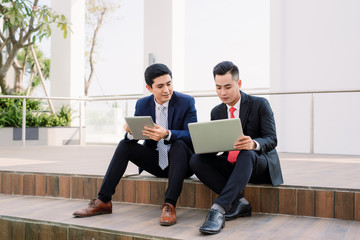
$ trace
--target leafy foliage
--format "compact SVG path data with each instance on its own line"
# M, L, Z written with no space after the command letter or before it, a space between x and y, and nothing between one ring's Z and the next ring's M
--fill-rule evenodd
M5 20L3 25L4 31L9 28L22 29L27 28L30 26L34 26L35 31L33 32L32 39L33 44L37 39L41 41L43 37L47 37L51 36L51 30L50 23L57 23L57 27L62 30L65 38L67 37L68 32L69 28L68 23L66 17L62 14L58 14L46 5L41 6L37 6L37 0L35 5L32 0L3 0L1 6L1 16Z
M42 111L41 104L41 100L26 99L26 127L43 127L66 126L70 126L72 113L71 109L67 106L63 106L57 114L51 114L47 112ZM22 99L0 98L0 127L22 127Z
M25 71L34 77L31 84L31 89L33 89L37 87L41 82L40 75L39 77L38 72L35 64L35 60L32 54L26 54L26 49L22 49L17 53L17 58L19 62L22 66L25 64ZM45 57L43 52L35 45L34 46L34 50L36 54L36 57L40 66L41 70L41 72L45 80L49 78L50 74L50 59Z
M6 55L0 55L0 85L2 93L7 94L12 94L13 92L20 93L21 91L19 80L15 79L14 88L10 87L7 78L6 80L7 73L12 65L16 63L17 52L21 49L34 45L35 43L51 36L51 24L56 24L59 29L63 32L65 39L69 31L71 31L70 24L64 15L57 13L46 5L38 5L39 0L2 0L0 4L0 17L2 20L2 31L0 31L0 40L1 50L5 49L7 53ZM19 75L16 71L17 77Z

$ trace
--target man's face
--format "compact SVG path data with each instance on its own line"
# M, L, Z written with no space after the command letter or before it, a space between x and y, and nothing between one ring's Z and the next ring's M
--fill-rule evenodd
M146 85L146 88L154 95L156 102L162 105L162 104L171 99L173 92L173 87L172 80L169 74L168 74L160 76L154 79L153 82L152 86Z
M226 75L215 75L215 79L216 89L217 94L223 103L227 104L231 106L235 105L236 103L240 98L240 92L239 92L241 85L241 80L236 80L236 81L232 79L232 75L229 73L224 74Z

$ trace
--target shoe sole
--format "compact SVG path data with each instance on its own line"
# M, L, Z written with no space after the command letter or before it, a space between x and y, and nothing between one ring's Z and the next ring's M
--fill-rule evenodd
M221 229L218 231L214 231L200 230L198 231L204 234L216 234L220 232L221 230Z
M111 211L107 212L100 212L95 214L89 215L79 215L73 214L74 217L78 218L82 218L95 216L105 214L110 214L113 212Z
M160 222L160 225L163 226L171 226L177 223L175 222Z
M246 212L248 213L244 213L234 217L226 217L225 215L225 220L227 221L231 221L236 219L240 217L249 217L253 214L250 212Z
M225 221L221 227L222 228L217 231L205 230L200 228L199 231L200 232L206 234L216 234L220 232L224 227L225 225Z

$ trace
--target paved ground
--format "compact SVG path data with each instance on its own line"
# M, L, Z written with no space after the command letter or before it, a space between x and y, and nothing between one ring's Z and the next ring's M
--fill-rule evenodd
M205 210L182 208L177 209L178 222L174 226L166 227L159 226L160 207L156 206L127 204L121 203L114 203L112 214L96 216L89 218L72 218L72 211L85 207L88 201L80 200L56 199L36 197L0 195L0 204L7 208L1 208L0 215L6 216L6 218L36 219L38 221L52 222L80 227L93 228L97 231L102 230L113 230L125 233L132 233L145 236L152 236L154 240L160 237L168 239L232 239L238 240L243 239L251 240L256 239L296 239L300 240L311 239L337 240L342 239L352 240L359 239L360 233L360 222L355 221L284 215L262 214L255 214L251 217L243 218L228 222L226 222L225 227L219 234L213 235L202 235L198 230L206 217L207 211Z
M116 147L115 145L88 145L86 146L63 146L55 147L37 146L15 147L0 147L0 171L6 171L45 173L74 174L103 176ZM308 154L301 154L279 153L280 157L284 179L284 185L318 187L360 189L360 156L330 155ZM137 167L130 163L125 174L132 174L137 173Z

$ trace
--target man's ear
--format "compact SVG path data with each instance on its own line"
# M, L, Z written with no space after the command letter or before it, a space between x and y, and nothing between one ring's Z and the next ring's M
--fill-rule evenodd
M241 90L242 82L239 78L238 83L239 90L240 88Z
M148 90L151 94L153 92L152 88L148 85L146 84L147 91Z

